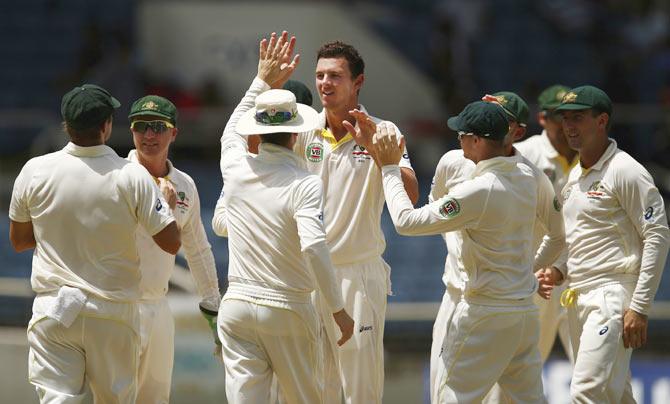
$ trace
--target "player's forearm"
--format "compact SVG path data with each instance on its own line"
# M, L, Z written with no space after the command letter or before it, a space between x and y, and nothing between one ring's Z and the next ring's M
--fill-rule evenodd
M418 202L419 196L418 181L415 174L413 170L405 167L401 167L401 176L404 188L413 206Z
M211 247L208 241L201 222L198 217L196 223L190 222L185 225L182 234L182 241L187 262L199 296L204 300L220 300L220 294L215 262Z
M667 226L657 225L647 231L647 236L643 243L640 272L630 305L631 309L641 314L648 315L650 309L659 285L670 245L670 231Z
M318 288L327 304L331 313L336 313L344 308L344 304L339 286L335 279L329 250L324 240L310 245L303 250L303 254L309 266L314 274Z
M565 248L565 233L558 232L552 235L545 236L536 254L535 259L534 270L536 270L551 266L560 258L562 252Z
M215 234L221 237L228 237L227 218L226 209L223 203L223 198L220 198L217 202L212 220L212 227Z

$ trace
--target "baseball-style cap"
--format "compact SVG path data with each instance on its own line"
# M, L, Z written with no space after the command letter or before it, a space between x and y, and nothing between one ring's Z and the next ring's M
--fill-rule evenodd
M318 125L318 113L311 107L296 102L296 97L291 91L282 89L274 89L264 92L255 98L255 107L245 112L237 123L236 132L241 135L247 135L279 133L292 133L303 132L315 129Z
M521 126L527 126L529 115L529 109L527 104L520 96L513 92L505 91L495 92L492 96L486 95L481 99L484 101L496 102L501 105L508 115Z
M176 126L178 113L177 114L177 109L173 103L166 98L155 95L148 95L137 100L132 104L128 118L132 120L133 117L142 115L143 116L155 116L167 119L171 123Z
M454 117L449 118L447 123L449 128L458 132L472 133L478 136L491 139L501 140L505 137L509 130L509 126L508 115L499 104L490 102L477 101L467 105L461 113Z
M86 84L74 88L63 96L61 104L61 114L65 122L74 129L85 129L99 124L113 114L113 111L121 105L119 101L103 88L92 84Z
M571 89L570 91L566 93L562 99L561 103L556 109L556 111L574 110L595 109L604 112L611 116L612 112L612 104L610 99L605 92L598 88L590 85L586 85Z
M545 111L550 110L554 110L560 105L562 100L565 95L569 92L570 88L563 85L557 84L549 87L545 89L539 94L538 99L538 104L540 109Z
M311 107L313 104L313 96L311 92L307 86L303 83L299 81L293 80L289 80L284 84L283 89L291 91L295 95L297 103L303 104L307 105Z

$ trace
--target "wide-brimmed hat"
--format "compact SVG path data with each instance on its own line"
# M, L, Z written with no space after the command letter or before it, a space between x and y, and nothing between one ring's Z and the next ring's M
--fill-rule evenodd
M241 135L249 135L279 133L291 133L304 132L315 129L318 125L318 113L312 108L306 105L297 103L295 95L291 91L280 89L273 89L260 94L255 101L255 107L247 111L239 120L236 127L236 132Z

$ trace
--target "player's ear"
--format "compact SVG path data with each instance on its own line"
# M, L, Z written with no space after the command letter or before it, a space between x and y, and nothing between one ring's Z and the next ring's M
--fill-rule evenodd
M178 129L176 126L173 130L172 136L171 138L171 142L174 142L176 139L178 133Z
M364 76L365 75L361 73L361 74L357 76L354 80L354 87L358 93L362 87L365 79Z

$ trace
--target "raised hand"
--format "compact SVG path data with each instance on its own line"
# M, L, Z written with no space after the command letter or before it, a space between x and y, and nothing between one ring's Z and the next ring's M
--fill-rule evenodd
M259 60L257 77L269 84L273 88L281 88L294 71L299 62L300 55L293 55L296 40L294 36L289 37L287 32L284 30L280 36L273 32L270 37L270 39L264 38L259 42Z
M377 126L371 118L366 113L356 109L349 111L349 112L356 120L356 126L352 125L349 121L342 121L343 125L353 137L356 143L371 152L373 137L376 131Z
M381 168L386 165L397 165L401 161L405 143L405 139L401 136L399 141L394 126L383 121L381 124L377 126L377 131L374 136L372 149L373 149L375 158Z

